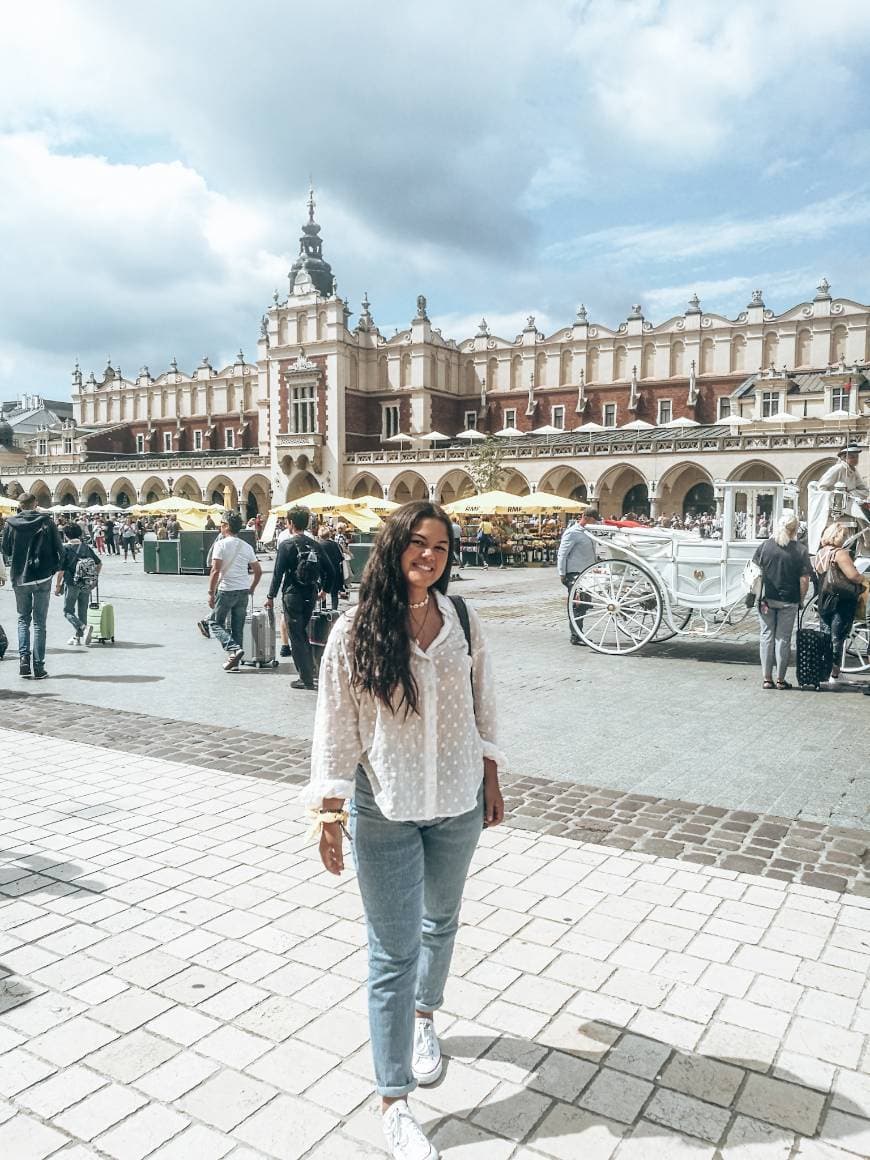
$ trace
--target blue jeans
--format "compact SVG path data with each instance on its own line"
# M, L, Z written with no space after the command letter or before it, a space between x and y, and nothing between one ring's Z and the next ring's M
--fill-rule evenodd
M764 679L774 677L774 663L776 668L775 678L781 681L785 680L791 653L791 640L798 611L798 604L788 604L783 607L768 607L768 611L762 613L760 605L757 610L760 628L760 656Z
M401 1097L417 1087L411 1069L415 1010L432 1011L441 1007L458 925L462 894L470 863L483 829L483 781L475 808L464 814L427 821L389 821L377 806L367 776L359 769L350 809L353 852L367 923L369 962L368 994L370 1030L377 1086L382 1097Z
M210 622L211 635L219 641L227 652L236 652L242 648L245 618L250 594L248 588L240 590L230 591L219 590Z
M14 588L18 617L18 637L19 655L23 658L31 655L31 620L33 624L33 641L32 656L35 664L44 664L46 641L46 624L51 592L51 577L32 586Z
M90 590L83 587L67 584L65 590L63 612L65 617L73 627L77 636L81 636L85 630L87 618L87 609L89 600Z

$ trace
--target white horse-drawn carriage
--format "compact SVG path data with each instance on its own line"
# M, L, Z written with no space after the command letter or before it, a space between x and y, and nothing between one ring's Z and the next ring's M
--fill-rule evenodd
M596 561L579 574L570 591L568 606L573 632L595 651L617 655L632 654L647 645L674 637L713 637L736 625L748 615L749 564L759 545L758 527L762 514L772 526L786 507L796 504L796 491L785 484L754 482L725 483L722 539L704 539L674 529L589 525L586 530L596 538ZM856 622L844 659L843 671L860 671L870 667L870 628L866 615ZM814 596L803 613L805 623L817 622ZM850 544L859 541L869 526L864 518Z

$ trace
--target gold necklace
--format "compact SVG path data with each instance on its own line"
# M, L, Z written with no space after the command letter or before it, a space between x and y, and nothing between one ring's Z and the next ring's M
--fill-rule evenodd
M430 597L428 591L425 599L419 602L413 603L408 604L409 609L418 609L428 605Z

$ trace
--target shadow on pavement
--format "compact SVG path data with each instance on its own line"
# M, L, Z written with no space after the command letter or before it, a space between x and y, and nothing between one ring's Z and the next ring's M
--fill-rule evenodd
M93 683L128 684L139 684L160 682L164 680L164 676L158 675L153 676L143 675L89 675L77 673L55 673L50 675L51 679L58 680L69 680Z
M660 1150L663 1138L672 1137L682 1156L682 1135L722 1147L727 1133L728 1149L738 1147L785 1155L794 1137L840 1143L849 1150L849 1137L867 1130L867 1109L839 1093L832 1107L828 1088L814 1088L808 1080L779 1067L775 1078L767 1074L770 1063L750 1056L708 1055L676 1049L669 1043L633 1033L620 1025L578 1017L558 1035L559 1045L506 1035L446 1035L441 1042L445 1057L444 1076L432 1090L444 1083L454 1058L497 1063L499 1079L520 1085L523 1090L504 1098L471 1106L447 1116L435 1114L425 1126L439 1148L481 1144L478 1127L536 1148L552 1140L554 1155L582 1157L585 1142L598 1155L594 1140L606 1133L620 1139L634 1128L632 1139L648 1138L656 1156L671 1155ZM571 1031L576 1035L577 1047L571 1051ZM735 1036L751 1035L735 1026ZM425 1102L425 1090L418 1090L417 1095ZM544 1114L551 1099L558 1102Z

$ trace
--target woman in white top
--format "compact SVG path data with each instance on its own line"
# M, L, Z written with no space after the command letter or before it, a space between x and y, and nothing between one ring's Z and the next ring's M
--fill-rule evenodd
M504 762L496 744L493 680L479 618L460 602L463 615L446 595L453 551L451 521L438 505L417 501L395 511L379 534L360 584L359 603L335 623L321 663L310 781L304 795L320 830L320 853L326 869L338 875L344 868L342 842L345 799L352 798L350 816L354 856L368 926L370 1027L377 1085L383 1101L385 1135L393 1160L437 1160L437 1154L408 1109L406 1097L419 1083L435 1083L442 1071L441 1057L432 1014L442 1004L468 868L483 826L499 825L505 813L497 775Z

